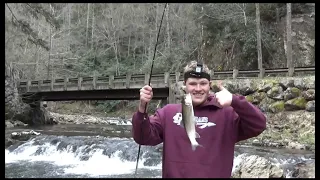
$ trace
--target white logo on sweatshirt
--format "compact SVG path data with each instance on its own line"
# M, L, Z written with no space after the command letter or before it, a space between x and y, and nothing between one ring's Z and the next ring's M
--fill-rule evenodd
M210 122L208 121L208 117L199 117L195 116L195 121L197 122L196 125L201 127L198 128L203 129L207 127L215 126L216 124L212 122ZM182 117L182 113L176 113L176 114L173 118L173 122L180 126L181 125Z

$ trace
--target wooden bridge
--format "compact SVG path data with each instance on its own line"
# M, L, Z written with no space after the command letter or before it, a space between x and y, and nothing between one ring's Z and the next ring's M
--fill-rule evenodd
M25 101L32 101L36 100L47 101L86 100L139 100L139 89L146 84L148 84L149 78L149 74L127 74L125 75L115 76L111 75L107 76L77 77L68 78L68 77L54 79L54 78L46 80L21 80L18 85L18 90ZM151 80L151 84L153 88L154 95L153 99L158 99L172 101L175 93L172 90L171 85L183 80L183 75L181 72L171 73L166 72L159 74L153 74ZM280 75L285 76L289 74L292 69L284 68L279 69L263 69L263 73L261 70L235 70L214 72L212 75L212 80L219 79L233 78L233 79L262 77L267 76ZM302 73L315 73L315 67L303 67L301 68L294 68L294 72L297 74Z

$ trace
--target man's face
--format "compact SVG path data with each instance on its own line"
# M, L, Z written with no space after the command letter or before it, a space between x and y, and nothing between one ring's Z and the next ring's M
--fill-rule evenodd
M209 94L210 88L210 83L208 79L204 78L188 78L186 82L185 83L186 87L186 91L190 93L192 97L193 105L196 106L197 106L205 102L206 101Z

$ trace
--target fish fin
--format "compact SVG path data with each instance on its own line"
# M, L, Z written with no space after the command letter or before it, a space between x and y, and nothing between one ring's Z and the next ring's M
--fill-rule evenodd
M195 136L196 138L200 138L200 135L196 132L195 131Z
M203 129L208 126L207 125L207 124L204 124L198 128Z
M180 125L183 129L184 128L184 124L181 119Z

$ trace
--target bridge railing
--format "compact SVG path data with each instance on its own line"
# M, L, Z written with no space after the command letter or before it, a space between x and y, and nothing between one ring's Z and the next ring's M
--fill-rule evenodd
M144 84L148 84L149 78L149 74L132 74L128 73L130 74L116 76L112 75L106 76L79 77L52 78L45 80L21 80L18 85L19 91L28 92L51 91L90 90L103 89L118 89L141 88ZM220 79L231 78L236 79L258 77L263 77L267 75L275 75L283 74L288 75L290 68L280 68L276 69L251 70L235 70L237 69L226 71L212 71L212 79ZM151 84L155 88L163 88L168 87L170 83L178 82L183 80L183 72L178 72L172 73L167 72L163 73L152 74ZM302 72L305 73L315 73L315 67L298 67L293 69L296 74Z

